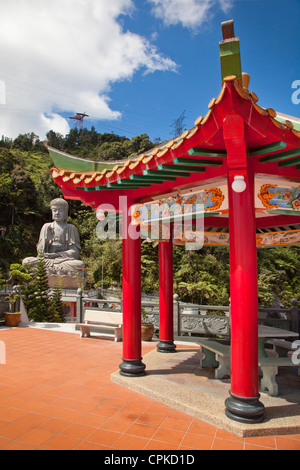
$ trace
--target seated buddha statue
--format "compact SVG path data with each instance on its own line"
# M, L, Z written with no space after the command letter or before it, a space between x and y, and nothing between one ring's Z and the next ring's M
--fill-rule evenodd
M69 207L67 201L61 198L58 198L51 201L52 218L54 222L44 224L41 230L39 240L37 246L37 253L43 251L48 275L54 274L59 275L68 275L83 274L84 263L80 259L80 240L77 228L73 225L67 223L68 211ZM37 257L28 257L23 260L23 265L27 265L36 266L38 259Z

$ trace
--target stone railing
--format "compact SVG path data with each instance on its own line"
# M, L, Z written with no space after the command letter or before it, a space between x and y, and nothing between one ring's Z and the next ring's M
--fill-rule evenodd
M284 308L259 308L259 324L262 324L275 327L284 329L300 333L299 328L299 318L300 312L297 299L291 299L291 305L292 305L290 309Z
M180 302L177 295L175 293L174 298L174 334L178 336L187 335L221 336L230 337L230 306L220 306L191 304ZM292 331L299 332L299 318L300 312L297 300L293 299L291 308L259 308L259 324L263 324ZM83 318L83 314L84 306L101 310L107 310L122 311L122 300L114 300L92 299L89 297L83 297L80 288L77 294L77 321L81 322ZM147 320L155 325L155 331L159 332L159 303L146 300L142 300L142 307L147 313Z

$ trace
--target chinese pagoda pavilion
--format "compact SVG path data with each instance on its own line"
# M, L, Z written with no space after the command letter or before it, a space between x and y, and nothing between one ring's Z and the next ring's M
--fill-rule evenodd
M197 118L193 128L139 156L111 165L78 158L48 147L54 166L51 170L54 181L60 186L66 199L77 199L106 215L114 211L122 215L123 277L123 356L119 373L128 376L144 375L145 369L141 355L141 236L142 232L151 238L155 237L148 216L163 206L160 218L171 223L160 225L156 237L159 241L159 299L160 307L158 352L176 352L173 333L173 244L198 243L203 233L202 243L206 245L230 247L231 345L231 392L225 403L227 417L241 422L256 423L264 420L264 406L259 400L258 351L257 249L271 246L300 244L300 123L297 119L278 114L271 108L265 109L259 106L257 95L249 90L249 76L241 70L239 39L234 36L233 21L222 22L223 39L220 43L220 52L222 87L218 96L209 101L207 114ZM202 228L195 227L193 214L183 214L186 221L184 232L179 224L180 208L198 204L196 213L202 213Z

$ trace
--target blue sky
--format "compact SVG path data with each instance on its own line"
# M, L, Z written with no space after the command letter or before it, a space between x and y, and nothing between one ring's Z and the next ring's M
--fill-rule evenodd
M120 129L130 135L146 131L152 139L159 137L163 140L171 138L173 120L177 119L184 110L186 117L184 123L187 128L193 127L196 118L207 113L210 99L217 96L221 88L219 49L219 41L222 40L221 22L230 19L234 20L235 34L240 40L242 70L250 74L250 91L254 91L259 98L259 104L264 107L271 107L280 112L300 118L300 106L292 103L292 82L300 78L300 2L292 0L283 1L279 0L237 0L226 14L219 10L211 20L196 31L185 28L180 24L173 26L164 26L163 22L150 17L148 8L140 9L127 24L133 31L146 32L150 36L153 31L157 31L156 43L161 51L177 63L178 72L158 72L144 76L139 72L132 81L115 85L110 95L112 99L111 106L122 110L123 116L119 122L111 123L116 132Z
M111 132L131 138L146 132L151 139L171 139L173 130L172 123L185 111L184 127L191 128L198 116L206 114L209 101L219 94L221 87L219 43L222 39L221 22L230 19L234 20L235 34L240 40L242 68L251 78L249 89L258 95L260 105L293 116L300 117L300 105L292 102L293 82L300 79L300 0L294 0L58 0L26 0L27 9L22 11L22 0L0 0L0 53L3 59L0 81L5 84L6 92L5 99L0 95L0 135L14 137L20 133L33 131L43 139L46 132L53 128L64 135L73 123L67 118L77 112L85 112L91 116L84 123L89 129L93 124L98 132Z

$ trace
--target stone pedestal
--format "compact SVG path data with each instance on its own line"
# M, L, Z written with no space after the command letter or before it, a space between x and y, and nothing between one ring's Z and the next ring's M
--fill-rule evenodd
M50 289L54 288L57 284L58 284L61 289L73 289L77 290L79 288L83 288L83 280L82 275L75 276L69 275L62 275L50 274L52 275L48 275L48 281Z

